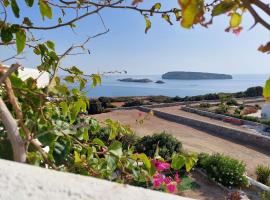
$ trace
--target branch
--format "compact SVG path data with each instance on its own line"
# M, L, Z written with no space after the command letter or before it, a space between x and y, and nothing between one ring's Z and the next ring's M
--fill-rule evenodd
M10 68L6 71L5 67L3 67L0 63L0 75L1 73L3 74L0 78L0 84L4 82L11 74L17 70L20 66L17 62L16 64L12 64Z
M262 10L267 14L270 16L270 9L269 5L266 4L259 0L252 0L252 3L258 7Z
M250 0L242 0L244 7L246 7L249 11L253 17L255 21L254 25L249 29L251 29L258 23L265 27L266 29L270 30L270 24L269 24L264 20L262 19L251 5L251 4Z
M13 117L1 97L0 98L0 118L4 125L4 126L7 131L8 138L11 143L13 152L13 157L14 161L21 162L26 162L26 151L25 147L24 142L20 136L18 127L17 122Z
M65 23L60 24L52 26L46 27L29 26L25 26L21 25L20 27L28 30L33 29L42 30L46 30L55 29L61 27L70 25L77 21L82 19L90 15L94 14L98 12L106 6L102 6L93 11L89 12L86 13L69 21Z

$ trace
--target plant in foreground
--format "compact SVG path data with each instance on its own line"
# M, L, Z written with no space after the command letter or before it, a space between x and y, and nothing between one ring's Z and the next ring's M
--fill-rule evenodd
M262 165L258 165L256 168L256 170L257 180L262 183L268 185L270 185L270 168L267 166Z

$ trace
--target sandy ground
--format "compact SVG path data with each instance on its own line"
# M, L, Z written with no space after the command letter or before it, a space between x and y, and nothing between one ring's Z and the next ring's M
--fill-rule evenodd
M120 121L121 123L130 125L130 126L137 134L141 136L148 135L155 133L159 133L165 131L173 135L183 143L184 149L191 151L198 152L215 153L217 152L226 154L243 161L247 164L247 170L249 176L255 177L255 169L258 164L264 164L270 166L270 152L261 152L257 150L250 147L241 145L218 137L214 136L202 131L180 124L168 121L152 116L148 119L141 125L136 122L136 119L139 119L139 115L140 111L136 110L118 110L112 112L94 115L95 119L102 120L109 118Z

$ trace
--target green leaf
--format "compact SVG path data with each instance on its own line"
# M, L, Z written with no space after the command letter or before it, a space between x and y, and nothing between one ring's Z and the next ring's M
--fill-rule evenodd
M234 1L223 1L221 2L213 8L212 12L212 16L217 16L225 13L233 9L235 5L236 5Z
M33 27L33 24L29 18L27 17L25 17L23 21L23 25L24 24L31 27L32 25Z
M105 147L106 146L103 141L98 138L94 138L92 142L94 144L96 144L102 147Z
M11 0L11 7L14 14L16 18L19 18L20 16L20 10L16 1L17 0Z
M190 28L195 24L199 22L203 19L202 17L204 13L204 1L202 0L188 0L190 1L184 0L180 0L178 1L182 9L182 18L181 23L182 27L186 28Z
M264 98L269 99L270 97L270 77L266 82L264 87L263 90L263 94Z
M145 166L148 170L151 169L151 163L147 156L143 153L139 153L141 154L132 154L131 157L132 159L141 161L143 162Z
M101 79L100 75L96 74L92 74L94 75L91 75L93 83L92 81L92 87L95 87L99 84L101 84Z
M107 163L107 167L110 171L114 171L117 167L117 164L115 160L112 156L106 156Z
M175 154L172 159L171 167L176 170L178 170L182 168L185 164L186 163L186 159L183 155L177 154Z
M62 20L59 16L58 20L58 24L61 24L62 22Z
M49 40L49 41L46 42L46 44L48 47L49 48L52 50L55 50L55 46L54 42L53 42Z
M170 16L167 14L163 13L162 16L162 18L166 20L170 25L174 25L173 24L170 19Z
M34 2L34 0L25 0L25 1L27 5L27 6L32 7Z
M87 142L89 139L88 129L89 128L85 127L83 129L83 139Z
M146 24L145 33L149 32L148 31L151 27L151 22L148 17L147 15L144 15L145 22Z
M64 77L64 80L69 83L74 83L74 76L68 76Z
M8 7L10 3L9 0L3 0L4 6L7 7Z
M81 163L82 159L81 161L80 154L76 151L74 151L74 163L76 164Z
M197 160L197 155L196 154L192 154L192 155L187 156L185 165L187 173L188 172L193 168L193 167L196 163L198 159Z
M161 6L161 4L159 3L155 3L155 5L153 5L151 9L150 16L152 16L154 11L156 11L160 10Z
M20 54L23 50L25 48L26 38L26 34L24 30L22 29L20 29L20 30L16 32L16 41L17 53Z
M12 32L10 28L8 27L4 27L3 29L2 27L1 34L1 39L3 43L7 43L11 41L13 38Z
M122 143L118 141L114 141L108 148L110 153L112 153L114 155L119 157L122 156L123 152L122 151Z
M230 22L230 26L231 28L235 28L239 26L240 25L242 20L242 16L240 14L236 13L232 13L231 16Z
M45 0L39 0L39 6L40 12L41 14L43 19L46 17L50 19L52 18L52 10L51 8Z
M62 111L63 116L66 117L68 113L68 106L66 102L61 102L60 105L60 107Z

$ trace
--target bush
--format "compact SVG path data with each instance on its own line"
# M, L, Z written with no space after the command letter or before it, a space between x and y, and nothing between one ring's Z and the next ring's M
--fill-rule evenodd
M160 95L158 96L150 96L149 99L151 102L160 103L172 103L173 102L173 98L166 96Z
M172 101L178 102L182 102L184 99L184 98L177 96L176 96L172 98Z
M229 106L238 106L238 102L234 99L230 99L225 103Z
M228 110L228 106L223 104L222 102L217 109L216 108L215 113L220 114L226 114Z
M198 107L203 108L210 108L211 104L207 103L202 103L198 105L200 106Z
M166 160L171 160L172 154L175 152L181 152L182 145L183 144L176 139L176 138L171 135L164 132L162 132L162 133L149 136L144 136L143 138L139 139L136 145L135 146L135 151L139 153L144 153L149 157L153 158L158 146L159 151L158 152L160 156Z
M263 92L263 87L259 86L255 87L251 87L249 88L244 92L246 97L255 97L262 96Z
M260 195L260 199L263 200L270 200L270 191L263 191L265 192L261 192Z
M104 112L104 108L103 108L101 103L100 101L95 99L91 99L89 103L89 105L87 109L89 115L90 114L99 114L103 112Z
M256 168L257 181L258 181L266 185L270 185L270 168L267 166L262 165L258 165Z
M199 162L201 167L204 169L209 177L225 186L246 186L248 182L247 179L244 174L246 171L245 164L242 162L232 158L231 157L220 154L215 154L213 155L204 155Z
M124 107L128 107L139 106L143 105L143 101L138 99L134 99L136 100L131 100L127 102L122 106Z
M136 144L139 138L136 134L132 132L128 133L119 133L114 140L111 140L109 139L110 135L110 129L107 127L103 127L95 134L89 134L89 139L92 140L95 138L97 138L101 140L105 143L105 145L109 146L112 142L116 140L121 142L122 144L123 149L128 149L128 147L133 146Z

